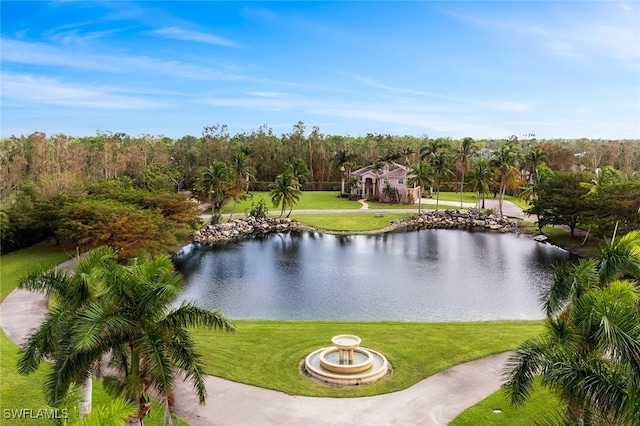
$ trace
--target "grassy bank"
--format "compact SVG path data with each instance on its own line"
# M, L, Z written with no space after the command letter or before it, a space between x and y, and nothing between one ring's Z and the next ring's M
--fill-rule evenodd
M393 213L386 213L382 216L376 217L375 213L346 213L342 214L292 214L291 218L305 225L330 231L340 231L363 232L384 229L392 221L411 216L413 214Z
M543 424L546 416L553 416L554 411L560 409L559 399L548 389L543 387L537 382L527 402L520 406L512 405L503 391L499 391L486 398L479 403L465 410L451 422L448 426L474 426L481 425L504 426L528 426L536 424Z
M224 378L297 395L343 397L366 396L396 391L407 388L427 377L457 364L513 349L524 340L541 332L543 323L536 321L506 321L462 323L336 322L300 321L233 321L240 331L233 334L211 333L205 330L194 330L194 336L199 348L207 348L203 353L203 360L209 373ZM380 351L387 357L393 368L392 374L388 378L370 385L343 388L318 384L300 374L299 365L308 354L319 348L331 346L330 340L332 336L344 333L357 334L362 340L362 346Z

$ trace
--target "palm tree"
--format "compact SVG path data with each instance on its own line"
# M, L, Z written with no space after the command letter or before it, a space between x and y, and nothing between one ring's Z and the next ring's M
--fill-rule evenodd
M215 161L210 167L204 170L201 176L201 183L202 189L208 193L212 207L212 224L216 219L216 213L222 206L227 196L227 189L229 182L230 173L227 164L221 161Z
M293 207L299 200L301 192L299 183L292 173L286 171L278 176L270 188L270 194L272 202L275 207L281 206L282 208L280 217L282 217L286 208L289 207L290 209L287 217L289 217Z
M300 188L308 181L309 170L306 163L302 159L296 158L290 162L286 164L285 170L291 173L298 182L300 184Z
M44 359L49 359L54 364L44 384L44 392L48 403L53 406L59 404L66 395L66 391L72 383L81 384L78 408L80 417L84 417L91 412L92 398L92 369L102 356L102 352L84 353L83 367L77 370L74 375L63 375L65 363L74 357L72 343L72 331L77 325L77 313L91 303L99 302L103 299L106 284L100 269L108 263L115 261L117 254L107 247L92 251L78 262L73 274L60 270L38 271L20 278L18 287L32 291L44 293L51 299L49 311L44 321L37 330L31 334L22 348L18 366L19 374L28 374L36 370Z
M254 177L251 171L251 165L248 157L243 152L233 157L228 169L232 188L234 202L231 213L229 217L229 221L232 219L237 203L240 199L243 199L248 190L249 183Z
M419 151L420 159L423 160L427 160L431 164L434 157L441 151L446 148L446 144L445 139L441 138L435 139L429 139L426 145L422 146ZM434 188L430 187L430 197L432 197Z
M191 381L201 404L205 399L204 370L193 341L188 331L189 327L204 326L215 329L234 330L234 326L221 315L185 302L176 307L172 305L184 285L181 277L175 272L170 259L162 256L152 257L143 256L132 260L125 266L113 262L103 267L103 273L109 283L102 300L90 304L77 312L77 320L72 330L72 346L77 362L65 364L60 374L72 373L83 367L83 356L89 353L111 354L109 365L119 373L103 377L105 387L110 394L124 397L138 406L137 419L145 418L150 406L149 392L153 391L164 400L166 421L171 424L169 400L178 371Z
M439 152L446 147L445 139L438 138L436 139L429 139L426 145L422 146L419 151L420 158L424 160L430 160Z
M547 161L548 153L539 146L535 145L530 148L525 154L523 158L524 165L524 169L527 173L527 179L530 180L534 178L536 168Z
M420 215L421 209L421 204L423 188L428 185L432 184L432 170L429 164L423 160L420 160L419 162L413 165L410 171L410 176L407 182L411 185L417 185L419 188L418 201L419 207L418 211Z
M536 219L541 212L536 206L535 200L539 200L540 194L539 190L540 186L553 176L553 172L545 163L541 163L536 167L526 183L519 197L521 199L526 200L530 203L531 207L524 212L528 215L536 215ZM542 225L538 220L538 225L539 231L541 231Z
M494 180L494 173L488 162L480 158L474 165L469 174L469 180L473 190L481 196L482 200L481 208L485 209L485 196L490 190L490 188Z
M393 186L389 183L386 183L382 190L382 194L387 198L389 199L392 204L397 202L399 197L398 189Z
M518 159L518 155L513 145L503 144L495 154L491 162L491 163L495 170L495 172L499 185L499 212L500 216L503 216L503 200L507 189L512 189L517 188L520 178L520 172L516 166Z
M476 150L474 138L466 137L461 141L459 148L455 152L456 158L460 166L461 173L460 190L460 207L463 207L464 190L465 176L466 171L468 170L471 159Z
M581 183L581 186L589 189L589 194L592 194L596 192L604 185L622 182L624 179L622 175L619 171L614 168L610 166L605 166L596 170L596 178L587 183Z
M29 337L19 362L19 371L24 374L34 371L45 358L53 360L53 367L44 385L48 402L55 404L63 399L73 384L84 382L94 365L109 354L109 367L117 369L118 374L104 377L105 388L114 395L124 394L127 400L138 405L138 418L142 419L148 411L150 390L163 397L166 406L178 369L192 382L201 402L204 402L205 394L203 369L188 331L189 327L204 325L211 328L234 329L232 325L218 313L207 311L187 302L172 308L173 301L182 288L183 282L173 269L171 261L165 257L144 257L132 260L127 266L116 263L116 254L111 248L101 248L91 252L79 264L73 276L57 271L29 275L20 282L22 287L40 291L44 291L57 302L40 328Z
M601 424L634 425L640 421L640 321L640 306L637 286L640 279L640 231L634 231L604 246L601 260L583 260L575 265L564 265L556 269L552 282L542 295L548 317L543 335L525 342L508 361L505 388L513 403L522 403L529 395L534 377L540 376L542 384L556 390L567 407L564 418L572 424Z
M449 178L454 176L450 163L450 159L447 153L443 151L439 151L432 157L431 162L431 167L433 171L433 180L435 184L436 190L436 211L440 210L439 209L439 196L441 185L445 181Z

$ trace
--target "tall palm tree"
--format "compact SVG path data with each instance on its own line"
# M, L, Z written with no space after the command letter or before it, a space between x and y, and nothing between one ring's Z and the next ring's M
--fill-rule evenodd
M222 206L227 196L227 190L229 183L230 172L227 164L221 161L214 161L214 163L208 168L204 170L201 176L201 186L204 191L208 193L212 208L212 223L216 218L216 213Z
M470 137L465 137L461 142L459 148L455 150L455 155L460 167L461 172L460 191L460 208L463 208L464 188L465 178L465 174L469 167L472 157L475 153L476 149L475 145L475 141Z
M299 200L301 192L299 183L292 173L286 171L278 176L269 189L272 202L275 207L281 206L281 213L280 217L282 217L286 208L289 207L290 209L287 217L289 217L293 207Z
M529 148L526 152L523 158L524 168L526 170L528 181L534 178L536 168L547 161L548 153L539 146L536 145Z
M447 140L442 138L435 139L428 139L427 143L421 147L419 151L420 159L428 161L433 167L433 160L436 155L442 151L447 148ZM430 186L430 196L433 197L433 187Z
M419 153L421 159L430 161L437 153L443 150L446 146L445 139L438 138L436 139L429 139L425 145L420 148Z
M528 180L523 187L519 197L521 199L526 200L530 203L531 207L524 212L528 215L535 215L537 219L541 211L536 206L535 200L539 200L540 194L540 186L553 176L553 171L544 163L540 163L534 170L532 175L530 175ZM542 224L538 221L538 227L541 232Z
M490 188L494 180L494 173L488 162L480 158L473 166L469 174L469 181L472 188L482 199L481 209L485 209L485 196L490 190Z
M304 161L298 158L294 158L293 160L286 164L285 170L292 174L295 179L297 180L300 185L300 188L307 182L309 174L309 169Z
M518 157L518 153L513 145L503 144L495 154L491 162L491 163L495 170L495 173L498 180L499 188L499 212L500 216L503 216L503 206L504 196L507 190L508 189L516 189L520 180L520 173L517 167Z
M534 377L540 376L543 385L555 389L568 408L564 416L570 424L595 424L637 425L640 421L640 308L638 290L640 275L640 231L634 231L604 246L601 260L583 260L575 265L564 265L556 269L552 282L542 295L548 317L543 335L525 342L508 361L505 388L513 403L522 403L529 395Z
M248 190L250 180L254 179L249 158L243 153L239 153L233 157L228 168L233 195L234 203L229 218L229 222L232 218L238 201L244 197Z
M354 162L357 158L356 154L345 149L341 149L335 153L333 157L333 161L336 167L340 170L341 176L341 194L344 194L345 190L345 180L349 180L351 176L351 170L353 166Z
M436 211L439 211L439 194L442 183L454 176L454 172L452 170L449 155L443 151L439 151L431 158L431 167L433 171L433 180L436 190Z
M107 247L92 251L79 261L73 273L68 273L62 270L37 271L20 278L18 287L47 295L50 299L49 311L43 323L28 338L22 348L18 366L19 374L28 374L36 370L44 359L51 360L54 364L44 384L45 397L50 405L55 406L62 401L70 384L75 383L81 386L78 404L80 418L91 412L92 400L92 369L99 362L102 352L84 353L83 367L77 370L74 375L64 376L64 364L73 358L72 331L77 325L78 320L77 313L90 304L103 301L106 283L101 270L105 265L116 260L117 254Z
M111 354L109 365L119 373L103 377L105 387L110 394L117 396L121 395L138 406L137 418L141 419L145 417L150 406L149 395L151 391L163 398L167 423L171 422L169 414L169 399L178 371L191 381L201 403L205 401L204 369L188 329L199 325L215 329L234 330L234 326L221 315L185 302L176 307L172 303L183 288L183 279L175 272L170 259L162 256L152 257L145 256L131 260L126 266L113 262L104 266L103 273L109 284L101 301L91 303L77 312L77 320L72 330L73 362L67 362L60 371L63 378L68 374L73 377L76 371L84 367L84 354Z
M29 337L19 361L19 371L24 374L34 371L45 358L53 360L53 367L44 384L46 398L52 405L62 400L73 384L83 383L94 365L108 354L110 367L117 369L118 374L104 377L105 388L114 395L124 394L126 399L138 405L138 418L142 419L148 411L150 390L164 398L165 407L176 376L176 370L180 370L192 382L201 402L205 399L203 368L188 331L189 327L204 325L211 328L233 330L233 325L217 313L205 310L186 302L174 308L171 304L182 288L183 282L173 269L171 261L165 257L144 257L132 260L128 265L117 264L115 252L109 248L101 248L91 252L79 264L73 276L58 271L32 274L21 280L21 286L38 291L44 291L56 301L41 327Z
M420 160L419 162L413 165L410 171L409 176L408 183L411 185L415 185L419 187L418 201L419 207L418 211L420 215L421 210L421 206L422 194L424 187L431 184L433 175L432 170L429 164L423 160Z

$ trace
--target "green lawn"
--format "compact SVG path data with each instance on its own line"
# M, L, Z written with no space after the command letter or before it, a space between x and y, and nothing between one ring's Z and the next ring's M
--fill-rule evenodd
M529 426L535 424L541 424L547 416L553 416L553 412L561 408L559 400L550 390L537 383L534 387L529 399L522 406L512 406L504 392L501 390L484 399L479 403L465 410L451 422L449 426L475 426L479 425L496 426Z
M346 231L359 232L376 230L385 228L392 221L411 216L413 214L391 213L386 213L381 217L377 217L373 212L367 213L354 213L332 214L298 214L292 213L291 218L301 223L306 225L331 231Z
M439 192L439 200L442 201L460 202L460 192ZM463 201L465 203L476 203L478 199L476 192L464 192ZM436 195L435 190L432 197L432 201L435 206L436 199L437 195Z
M233 321L240 331L232 334L195 330L193 334L199 348L207 348L202 352L207 371L211 374L235 381L277 390L290 394L317 396L350 397L374 395L404 389L435 373L464 362L513 349L525 340L540 333L542 329L542 321L508 321L461 323L335 322L301 321ZM357 334L362 340L362 346L379 351L385 355L393 367L392 374L386 379L369 385L345 388L318 384L300 374L299 365L307 355L318 348L330 346L330 337L343 333Z
M18 277L28 271L33 270L40 265L44 268L52 267L69 259L73 256L74 252L72 248L61 246L50 246L45 243L40 243L31 247L21 250L0 256L0 301L4 299L12 290L16 288Z
M325 191L305 191L301 193L299 202L295 205L293 210L337 210L360 209L362 205L358 202L339 197L339 192ZM254 192L251 197L239 202L235 208L234 213L242 213L251 207L252 201L256 203L260 199L264 199L271 215L280 215L280 209L273 206L268 192ZM373 202L368 202L369 209L417 209L417 204L396 204ZM460 202L460 192L440 192L440 201ZM464 192L464 203L476 203L476 193L470 192ZM221 210L223 215L232 213L233 201L228 201ZM422 209L435 209L436 205L435 194L434 198L423 204ZM525 205L515 197L506 197L506 199ZM440 209L455 208L455 206L449 206L441 204ZM288 209L284 213L288 213Z
M356 201L351 201L346 198L339 197L339 192L327 191L302 191L299 202L294 207L294 209L303 210L330 209L330 210L343 209L359 209L362 205ZM234 213L243 213L250 208L252 202L257 203L259 199L265 200L266 205L271 214L280 214L280 209L273 206L268 192L254 192L251 197L241 201L236 205ZM223 215L232 213L233 201L227 201L221 210ZM288 209L284 213L288 213Z

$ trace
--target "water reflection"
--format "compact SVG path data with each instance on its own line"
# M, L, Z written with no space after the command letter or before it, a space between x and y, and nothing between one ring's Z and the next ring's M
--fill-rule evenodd
M571 258L568 253L555 247L535 242L527 237L510 234L445 230L423 230L364 236L336 236L311 233L297 233L272 235L262 239L230 242L220 247L185 250L177 256L176 265L186 278L187 286L180 299L194 300L202 306L220 311L232 319L363 320L446 321L509 319L536 319L544 317L538 302L539 287L549 281L553 264Z

